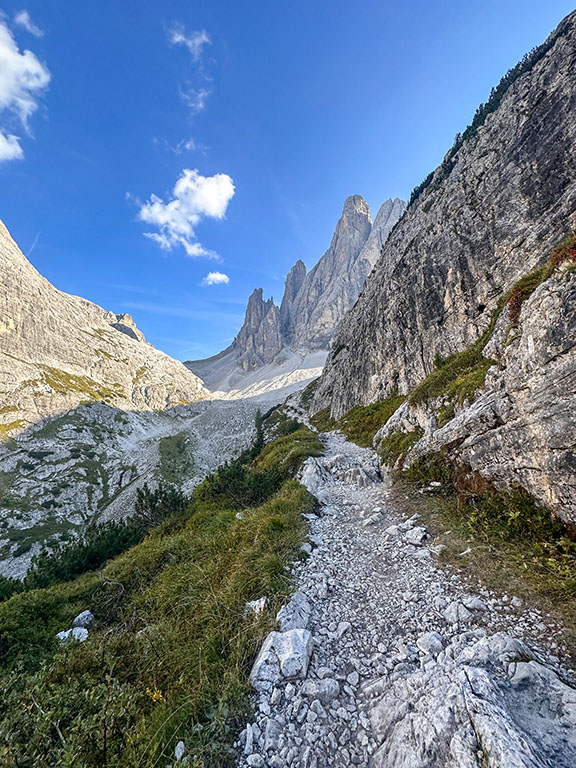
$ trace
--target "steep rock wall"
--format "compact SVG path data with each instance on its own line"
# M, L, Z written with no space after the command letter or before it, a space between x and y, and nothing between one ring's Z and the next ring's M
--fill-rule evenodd
M521 276L546 259L554 245L571 230L570 216L576 209L576 63L576 12L559 24L543 57L508 88L497 109L488 116L475 135L466 141L455 154L453 170L446 176L440 167L429 184L392 231L382 251L382 255L359 300L340 325L312 408L317 411L329 405L334 416L340 416L356 404L367 404L396 392L406 393L432 370L436 354L444 356L469 346L489 325L491 314L503 293Z
M205 398L207 394L199 379L182 364L147 343L129 315L109 312L83 298L66 294L58 290L36 271L20 251L4 225L0 222L0 382L0 438L8 437L41 419L66 411L84 402L104 401L119 408L135 410L157 410Z

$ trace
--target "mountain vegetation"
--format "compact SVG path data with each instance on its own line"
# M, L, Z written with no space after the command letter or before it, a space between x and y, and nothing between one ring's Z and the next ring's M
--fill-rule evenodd
M261 426L253 448L206 479L186 502L166 487L141 492L133 522L146 532L141 541L115 556L114 549L126 545L132 523L106 527L98 556L90 550L91 536L71 547L64 561L53 555L40 558L32 578L36 587L14 595L0 605L1 716L5 738L0 754L1 766L73 765L88 768L107 766L154 766L170 762L177 742L183 738L193 766L229 765L238 719L247 707L247 674L258 646L291 584L285 567L297 556L305 532L301 514L314 508L314 499L292 477L305 456L323 451L317 437L303 426L264 446ZM55 635L87 608L97 617L86 642L59 645ZM246 602L261 597L268 599L264 613L247 612ZM69 559L72 571L61 570Z

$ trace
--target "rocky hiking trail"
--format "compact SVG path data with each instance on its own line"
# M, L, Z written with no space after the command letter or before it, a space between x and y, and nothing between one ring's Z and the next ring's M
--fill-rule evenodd
M319 500L317 514L309 515L309 557L292 568L296 592L278 614L278 630L267 637L252 670L255 717L242 732L237 743L240 766L315 768L357 765L384 768L571 768L576 766L576 695L571 675L544 644L553 630L536 611L525 608L519 599L481 589L471 592L456 572L439 566L438 549L416 516L405 520L395 508L390 479L381 473L376 454L346 441L340 433L323 434L326 450L324 457L308 459L301 472L301 481Z

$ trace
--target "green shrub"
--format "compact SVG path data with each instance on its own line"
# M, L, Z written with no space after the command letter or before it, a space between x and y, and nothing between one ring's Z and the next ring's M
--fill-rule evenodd
M416 429L409 432L405 432L398 430L393 432L381 441L378 452L386 464L392 466L399 460L403 459L411 448L419 441L423 434L422 430Z
M506 296L506 300L510 322L513 327L517 327L523 304L542 283L550 277L556 268L567 262L576 263L576 233L571 233L554 249L550 258L546 264L523 277L515 283Z
M332 431L338 427L337 421L330 416L330 407L326 407L318 412L310 418L310 422L318 431L323 432Z

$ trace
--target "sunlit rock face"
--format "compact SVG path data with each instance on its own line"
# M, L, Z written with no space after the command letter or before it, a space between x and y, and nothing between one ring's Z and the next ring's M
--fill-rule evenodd
M16 434L28 425L86 402L103 401L122 409L141 410L158 410L204 398L206 392L199 379L182 364L147 343L129 315L109 312L82 298L62 293L38 273L18 248L4 225L0 223L0 427L4 437Z
M548 261L555 246L576 228L576 80L576 12L562 22L546 43L544 55L510 84L497 107L453 155L451 169L441 165L391 233L357 303L340 324L312 408L316 411L328 406L337 418L354 406L384 399L394 393L407 394L435 368L435 361L467 348L490 327L496 310L517 280ZM431 402L419 408L406 406L394 417L400 429L420 428L425 435L412 451L413 457L437 449L502 485L520 484L566 519L576 523L575 453L576 321L574 310L574 275L565 263L524 304L515 330L504 307L484 355L496 361L476 402L458 404L454 422L437 428Z

